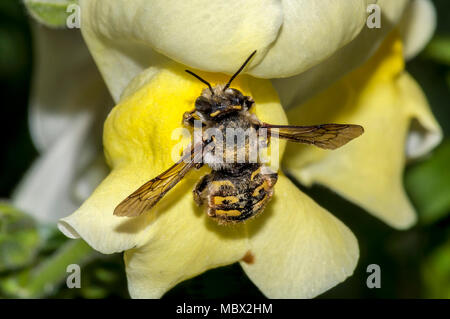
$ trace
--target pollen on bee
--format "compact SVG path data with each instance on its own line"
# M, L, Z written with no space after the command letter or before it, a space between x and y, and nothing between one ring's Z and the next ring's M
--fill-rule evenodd
M251 251L247 251L247 252L242 259L242 261L248 264L253 264L255 260L255 258Z

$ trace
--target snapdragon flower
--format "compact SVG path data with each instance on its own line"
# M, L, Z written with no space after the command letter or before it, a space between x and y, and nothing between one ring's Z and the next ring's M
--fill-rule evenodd
M223 73L232 74L249 53L256 49L258 53L246 71L233 85L255 99L255 114L262 120L278 124L312 124L335 122L363 124L366 134L337 151L316 150L310 146L289 145L284 153L285 143L280 144L285 170L307 186L317 182L329 187L394 227L407 228L415 222L415 213L404 192L401 178L406 158L422 156L439 143L442 134L419 87L404 70L404 58L413 56L429 38L421 34L419 42L411 46L401 40L414 38L407 32L417 24L402 22L401 32L392 29L400 23L406 8L412 11L417 4L430 8L428 1L384 1L346 0L329 2L297 1L193 1L188 3L172 1L127 1L81 0L83 36L116 104L106 121L103 136L104 151L111 171L79 209L58 223L62 232L72 238L82 238L95 249L103 253L124 252L130 295L136 298L158 298L178 283L213 268L239 261L248 276L267 297L301 298L314 297L336 285L352 274L359 256L356 238L347 227L294 186L284 175L280 174L273 199L260 217L235 227L225 228L215 224L194 204L191 191L195 181L207 172L205 168L190 174L151 211L135 219L124 219L111 214L118 203L144 182L172 165L171 148L178 142L171 139L171 132L178 127L183 113L191 109L203 85L182 72L185 67L198 69L202 76L215 84L225 82L227 78ZM367 6L376 2L381 7L384 19L382 29L366 29Z

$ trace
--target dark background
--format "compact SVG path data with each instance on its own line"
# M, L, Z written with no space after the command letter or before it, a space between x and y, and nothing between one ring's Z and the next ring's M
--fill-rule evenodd
M450 144L449 140L450 126L450 0L434 0L438 14L438 28L435 38L422 54L407 65L408 70L420 84L428 98L435 115L445 132L445 140L430 156L407 167L405 174L405 184L408 192L419 213L419 224L407 231L397 231L385 225L362 210L322 187L301 188L323 206L331 211L353 231L359 242L361 256L354 275L338 286L324 294L319 298L450 298L450 203L443 204L438 211L430 209L430 205L445 192L450 199ZM0 135L2 140L0 162L0 198L8 198L26 170L37 156L37 152L32 143L28 127L28 105L31 72L33 68L29 18L19 0L0 0L0 101L2 109L1 116ZM89 283L81 286L86 288L69 290L61 284L63 277L55 281L53 290L37 295L43 297L83 297L87 298L128 297L122 259L119 254L114 256L90 258L83 270L83 281ZM190 297L196 298L237 297L264 297L247 278L237 264L222 268L213 270L191 280L182 283L166 294L165 298ZM17 268L0 270L0 280L22 276L37 267L48 257L58 253L59 247L67 244L67 240L55 230L45 243L40 245L35 257ZM380 264L382 271L382 289L368 289L366 285L367 274L366 267L371 263ZM0 285L0 297L20 297L14 290ZM16 282L24 282L26 276ZM0 236L0 253L2 241Z

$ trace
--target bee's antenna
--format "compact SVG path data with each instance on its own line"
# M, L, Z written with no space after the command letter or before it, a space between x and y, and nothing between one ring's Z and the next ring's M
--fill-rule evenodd
M212 95L214 95L214 92L212 87L209 82L208 82L196 74L188 70L184 70L189 74L190 74L195 77L202 82L208 86L210 90Z
M230 79L226 85L224 86L223 91L224 91L229 87L231 83L244 68L246 65L256 53L257 51L255 50L246 60L243 64L238 70Z

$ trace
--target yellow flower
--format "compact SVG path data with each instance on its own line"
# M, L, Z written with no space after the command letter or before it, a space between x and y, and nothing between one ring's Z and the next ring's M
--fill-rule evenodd
M172 148L180 141L171 139L173 130L179 128L183 112L193 109L193 104L204 85L186 74L179 64L170 62L156 72L143 73L130 84L122 95L122 99L107 118L104 129L104 145L107 161L112 169L110 174L76 212L60 221L59 229L70 238L81 237L97 250L103 253L124 252L130 295L136 298L153 298L160 297L178 283L212 268L239 262L248 276L266 296L274 298L307 298L316 296L341 282L351 275L356 265L359 253L356 238L347 227L294 186L284 175L280 174L274 197L260 217L232 227L219 226L194 204L191 192L196 181L207 172L206 168L192 172L163 198L151 211L139 217L130 219L113 216L114 208L135 189L172 165ZM414 221L412 209L403 193L400 179L404 162L403 148L411 119L417 119L420 127L425 128L432 140L427 147L432 147L440 139L440 129L430 113L425 100L413 80L403 72L401 41L395 32L375 56L363 66L305 104L292 109L289 113L290 124L337 122L363 124L366 129L366 134L337 151L317 150L311 146L289 145L284 161L289 171L307 185L317 181L333 188L396 227L406 227ZM287 118L270 81L242 75L232 85L256 100L255 114L263 121L279 124L287 124ZM228 77L210 73L199 73L214 84L225 82ZM284 152L284 144L281 144L280 157Z
M408 40L404 56L411 57L425 44L434 27L428 23L418 41L414 41L419 25L417 12L426 12L428 17L433 15L431 2L424 0L337 0L332 2L259 0L229 1L195 0L187 2L164 0L80 0L83 37L117 105L108 116L104 128L104 150L111 172L77 211L59 222L59 229L71 238L82 238L101 253L124 252L130 295L137 298L159 297L176 284L212 268L239 262L251 280L269 297L301 298L314 297L341 282L351 275L357 263L359 253L356 239L348 228L295 187L281 172L272 200L259 218L231 227L219 226L194 204L191 192L195 182L209 170L193 171L161 200L152 210L137 218L115 217L113 212L118 203L139 186L172 165L172 149L180 141L171 138L173 130L180 127L182 113L191 109L203 85L183 72L185 65L214 73L201 73L214 84L224 82L229 78L218 73L233 73L251 51L258 49L258 54L246 70L232 85L256 100L255 113L261 120L277 124L307 124L334 122L361 124L366 128L366 134L337 151L326 151L307 146L281 143L280 151L286 171L306 185L320 183L333 189L391 225L400 228L409 227L416 217L403 190L401 178L405 159L424 155L441 140L441 132L419 88L404 71L402 45L397 32L384 42L377 55L358 69L341 79L344 74L364 63L377 49L394 26L401 24L402 37ZM55 205L54 194L65 193L73 195L69 186L51 188L48 196L42 196L41 180L51 174L69 184L67 172L72 165L63 170L55 169L60 157L76 157L89 130L94 115L81 116L75 127L58 124L51 136L71 139L55 143L55 151L38 165L18 192L17 201L34 208L37 195L43 204L39 210L46 212ZM383 28L366 29L367 6L376 2L383 12ZM32 119L37 132L52 128L52 112L41 112ZM56 206L52 210L59 214L62 210ZM78 104L89 106L83 99ZM409 20L402 14L408 10ZM65 129L71 134L60 134ZM100 89L96 94L107 93Z
M442 138L442 132L431 112L421 89L404 69L402 50L402 44L396 31L387 38L376 55L367 63L304 104L293 109L288 113L292 125L322 122L345 122L358 123L364 126L365 134L344 148L331 152L326 152L313 148L290 144L284 159L284 166L293 176L306 185L318 183L329 187L343 196L359 205L377 217L394 227L403 229L411 226L416 220L415 212L407 197L403 188L403 171L406 159L422 156L439 144Z
M171 139L172 131L180 126L182 114L191 108L203 85L188 75L176 64L171 64L115 107L105 123L104 136L105 153L112 170L110 174L83 205L74 214L60 221L60 229L70 237L80 236L96 249L104 253L111 253L126 250L125 255L130 294L134 297L159 297L178 282L199 274L208 269L240 261L247 253L255 257L252 264L241 263L249 276L268 297L312 297L330 288L351 274L358 258L357 242L348 228L302 193L284 175L280 177L275 189L276 195L261 217L241 225L230 227L219 226L194 204L192 190L194 183L208 170L204 169L192 173L164 197L152 212L134 219L121 218L111 215L116 205L145 181L153 177L170 166L172 149L179 141ZM287 124L285 114L269 81L256 79L248 76L241 76L233 85L256 100L256 114L261 120L282 124ZM211 74L202 74L214 83L223 83L227 77Z

